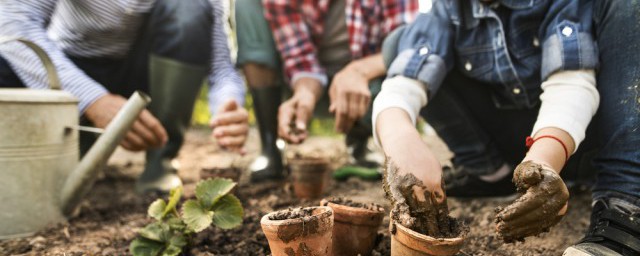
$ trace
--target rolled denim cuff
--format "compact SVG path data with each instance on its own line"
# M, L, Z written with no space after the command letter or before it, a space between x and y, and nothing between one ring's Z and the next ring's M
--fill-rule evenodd
M588 32L579 32L576 24L571 22L563 22L558 25L556 29L556 33L547 38L543 44L542 56L541 79L544 81L552 74L558 71L565 70L596 69L598 65L598 51L593 38Z
M389 78L399 75L418 80L429 85L428 90L428 97L432 97L439 88L446 75L447 71L444 60L440 56L433 54L429 54L429 49L425 46L418 49L408 49L401 52L398 55L391 65L387 73Z
M302 78L310 78L315 79L319 81L323 87L326 87L328 83L328 78L326 74L322 73L309 72L305 72L301 71L294 74L293 75L291 79L291 86L293 86L297 80L301 79Z

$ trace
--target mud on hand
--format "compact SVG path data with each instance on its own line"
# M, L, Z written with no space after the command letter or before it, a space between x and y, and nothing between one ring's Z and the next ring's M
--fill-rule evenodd
M559 222L566 212L569 195L568 189L560 177L556 172L531 161L526 161L517 166L514 173L513 181L518 189L523 194L511 204L503 209L498 208L496 218L496 230L505 242L523 241L525 237L536 235L548 231L553 226Z
M443 193L435 193L431 191L420 181L413 175L409 173L400 176L396 165L388 158L385 162L383 184L387 197L391 200L392 204L391 217L397 222L404 226L420 233L439 238L456 236L452 230L447 204L446 197Z

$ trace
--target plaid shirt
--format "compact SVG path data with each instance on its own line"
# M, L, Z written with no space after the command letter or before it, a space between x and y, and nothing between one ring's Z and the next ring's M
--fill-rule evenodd
M325 19L331 0L262 0L265 11L265 16L271 27L276 45L283 59L285 76L293 82L302 77L311 77L319 79L325 86L327 82L327 77L324 69L319 63L316 46L322 38ZM385 36L397 27L413 20L418 12L418 0L346 0L346 23L349 35L349 45L353 59L358 59L379 52Z

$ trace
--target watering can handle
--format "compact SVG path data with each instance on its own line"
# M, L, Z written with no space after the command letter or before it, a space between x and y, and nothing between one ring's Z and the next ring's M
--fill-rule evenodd
M36 53L37 56L45 67L50 88L56 90L60 90L61 88L60 82L55 66L52 61L49 57L47 53L39 46L33 42L22 38L12 37L4 37L0 36L0 45L9 42L14 42L14 41L22 43Z

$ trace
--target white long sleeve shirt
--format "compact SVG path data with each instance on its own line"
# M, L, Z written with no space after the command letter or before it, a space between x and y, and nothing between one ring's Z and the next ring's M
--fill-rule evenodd
M144 20L144 15L150 12L155 4L155 0L84 0L80 1L68 0L0 0L0 36L17 37L32 41L44 49L51 58L59 74L63 90L68 91L79 99L79 106L81 113L98 98L108 93L107 89L91 78L80 69L66 56L122 58L128 53ZM226 33L224 29L224 11L220 0L209 0L213 8L214 23L212 30L212 58L208 80L210 85L209 101L211 110L215 111L224 99L234 99L242 104L244 100L245 89L242 80L231 62L230 53ZM6 59L25 85L31 88L48 88L46 73L36 55L19 43L7 43L0 45L0 55Z

